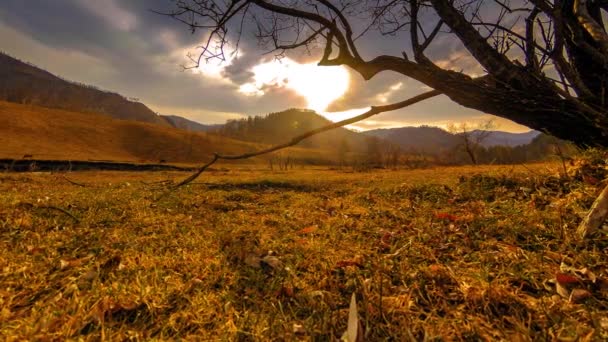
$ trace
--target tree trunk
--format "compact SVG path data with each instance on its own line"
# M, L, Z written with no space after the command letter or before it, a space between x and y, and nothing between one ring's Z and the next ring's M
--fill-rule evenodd
M472 164L476 165L478 164L477 161L474 151L471 146L469 142L465 142L465 149L471 160Z

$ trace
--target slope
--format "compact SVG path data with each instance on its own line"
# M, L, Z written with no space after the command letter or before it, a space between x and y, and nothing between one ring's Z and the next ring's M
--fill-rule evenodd
M169 127L170 125L165 119L155 113L143 104L136 101L132 101L116 93L103 91L91 86L67 81L48 72L32 65L11 57L5 54L0 53L0 100L79 112L87 112L99 114L104 114L117 119L132 120L151 123Z
M257 145L211 134L192 132L141 122L113 119L106 116L92 113L80 113L0 101L0 158L21 158L28 155L36 159L101 160L147 162L157 162L162 161L184 163L200 162L206 160L212 152L235 153L256 149Z

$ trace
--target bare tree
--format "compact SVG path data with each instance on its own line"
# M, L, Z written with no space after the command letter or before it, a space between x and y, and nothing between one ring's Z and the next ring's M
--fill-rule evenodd
M608 146L608 91L608 37L601 13L608 11L608 0L405 0L401 1L391 0L273 0L175 0L175 11L167 14L186 24L194 31L201 29L206 31L207 37L201 54L192 60L197 64L211 58L225 59L227 53L238 51L240 37L247 31L253 31L261 44L280 55L291 49L322 47L318 65L329 66L344 65L354 70L367 80L385 71L392 71L421 82L461 105L505 118L583 146ZM449 69L427 54L430 47L446 39L457 39L476 62L482 76ZM370 51L361 51L361 38L378 33L384 36L398 35L404 43L402 56L380 55L366 58Z
M196 66L208 59L225 59L228 47L236 54L243 32L252 30L261 43L280 56L289 50L323 48L318 64L322 66L347 66L368 80L383 72L391 71L425 84L434 90L391 105L375 106L363 115L303 134L287 143L256 152L235 156L214 155L213 159L177 186L189 183L219 159L241 159L274 151L290 146L318 132L356 122L385 111L396 110L442 93L460 105L505 118L582 146L608 146L608 35L602 16L608 12L608 0L334 0L174 0L175 10L166 14L186 24L194 32L199 29L206 30L206 41L199 56L191 58ZM473 59L482 73L458 71L444 66L427 53L430 47L447 38L458 41ZM380 54L368 58L369 51L360 50L360 39L373 33L385 36L398 35L404 43L401 56ZM607 214L601 210L600 219L591 221L603 221Z
M474 165L478 165L477 152L480 147L482 147L483 142L492 134L491 130L495 127L493 120L488 120L479 124L475 130L471 130L470 126L465 122L458 124L451 124L447 127L449 132L458 136L462 141L461 145L465 150L471 161Z

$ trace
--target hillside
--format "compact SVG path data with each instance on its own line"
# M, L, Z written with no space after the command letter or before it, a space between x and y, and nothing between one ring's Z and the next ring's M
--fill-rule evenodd
M23 104L27 104L70 111L103 114L116 119L131 120L156 124L168 127L171 126L166 120L141 103L130 100L116 93L102 91L94 87L67 81L39 68L11 57L5 54L0 53L0 100Z
M35 159L105 160L122 161L153 162L162 161L184 163L200 162L206 160L212 152L236 153L255 149L256 145L210 134L185 131L153 124L113 119L98 114L73 112L27 105L23 105L0 101L0 158L21 158L25 155L31 155Z
M296 109L291 109L280 112L272 113L265 116L259 116L238 120L230 120L218 130L221 134L241 140L271 144L282 143L293 137L314 129L327 125L330 121L313 111ZM300 143L301 147L315 148L336 151L341 148L353 152L366 151L368 136L342 128L338 128L312 137Z

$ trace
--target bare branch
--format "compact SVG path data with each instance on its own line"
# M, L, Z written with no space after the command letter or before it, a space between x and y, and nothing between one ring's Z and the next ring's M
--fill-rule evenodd
M513 78L517 72L515 66L504 56L491 47L473 26L471 23L466 20L462 13L459 13L448 0L431 0L431 2L441 18L455 33L465 45L468 50L485 69L492 74L503 80L507 81Z
M536 6L530 13L526 19L526 46L525 50L526 54L526 65L530 67L533 71L540 71L538 59L536 57L535 48L536 46L534 34L534 30L535 20L538 15L540 11Z
M176 189L190 183L200 176L201 174L220 159L229 160L237 160L246 159L270 153L293 146L304 140L317 134L358 122L378 114L403 108L433 97L441 94L441 92L436 90L432 90L413 97L403 101L391 104L371 107L371 109L364 113L351 118L336 122L304 133L293 138L287 142L257 151L236 155L223 155L216 153L210 161L202 166L192 175L175 185L172 189Z

